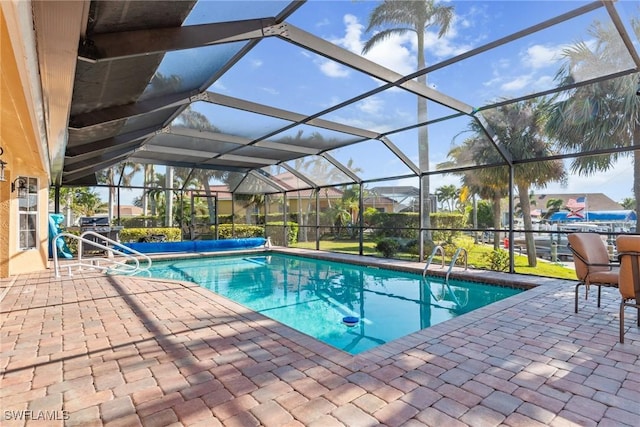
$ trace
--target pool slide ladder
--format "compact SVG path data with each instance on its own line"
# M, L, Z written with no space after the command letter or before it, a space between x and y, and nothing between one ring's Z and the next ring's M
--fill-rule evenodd
M88 269L102 270L106 273L135 274L139 272L148 270L152 264L152 260L146 255L115 241L93 231L86 231L79 236L65 232L57 234L53 239L54 244L53 257L55 272L55 277L59 279L61 267L55 243L60 238L67 238L77 241L77 261L73 261L65 262L64 266L67 270L69 276L72 276L72 269L77 267L77 270ZM84 254L87 244L91 250L97 250L103 252L106 256L97 256L85 257ZM92 236L95 240L87 238ZM141 265L141 260L145 263Z
M457 248L450 262L445 278L445 283L448 284L449 277L451 272L457 261L460 255L463 254L464 258L464 269L467 270L467 250L461 247ZM426 275L429 267L434 257L439 253L441 257L442 263L442 269L445 265L445 256L443 247L439 245L435 246L427 260L423 272L423 279Z

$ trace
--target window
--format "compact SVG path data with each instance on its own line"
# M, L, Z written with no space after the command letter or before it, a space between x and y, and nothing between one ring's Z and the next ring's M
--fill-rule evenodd
M27 197L19 199L19 249L24 250L35 249L37 245L38 219L38 193L37 178L19 177L25 181L28 191Z

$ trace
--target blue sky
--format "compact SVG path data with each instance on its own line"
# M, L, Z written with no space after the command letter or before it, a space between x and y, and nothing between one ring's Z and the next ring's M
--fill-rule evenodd
M211 87L211 91L306 114L314 114L380 85L378 80L317 55L300 47L275 38L266 38ZM604 7L576 19L429 73L428 84L437 90L476 108L500 97L515 97L554 87L553 78L561 62L561 50L579 40L591 41L587 29L595 19L608 20ZM436 27L426 32L426 65L432 65L589 3L585 1L533 1L448 1L444 3L455 7L455 16L450 31L442 38L437 38ZM359 55L371 34L365 32L369 13L379 2L351 0L334 1L314 0L304 5L286 20L295 26ZM392 88L321 118L380 132L416 123L415 97L402 90ZM555 184L535 193L604 192L617 202L631 195L632 161L624 157L611 172L591 177L572 177L565 189ZM357 147L346 148L330 153L345 163L352 158L366 180L407 173L407 168L375 143L369 142ZM209 1L193 11L190 23L211 22L211 12L225 19L247 19L271 15L282 8L287 2ZM412 73L416 68L416 50L415 35L408 33L404 36L392 38L372 49L365 57L401 74ZM283 125L279 120L236 117L219 107L201 103L193 107L211 117L212 123L224 130L237 130L239 124L246 137L254 137ZM445 161L456 135L466 127L467 117L429 126L431 171L440 162ZM415 130L389 136L417 165L418 155ZM450 175L432 177L432 190L443 184L459 184L458 178ZM451 114L452 110L430 102L429 115L431 119ZM631 2L622 1L622 11L632 12ZM418 185L416 180L403 180L400 185Z

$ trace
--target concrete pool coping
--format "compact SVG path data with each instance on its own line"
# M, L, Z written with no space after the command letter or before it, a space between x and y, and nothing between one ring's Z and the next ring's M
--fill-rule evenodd
M631 313L624 345L617 342L617 290L603 289L603 306L598 309L593 298L580 300L580 313L573 314L573 290L575 282L487 272L469 273L538 285L527 291L353 357L191 284L163 280L104 275L88 271L55 279L52 270L1 280L3 295L0 333L2 381L0 392L2 410L28 411L47 410L70 417L48 425L312 425L632 425L638 417L640 336ZM364 257L367 261L386 266L397 262ZM8 426L27 424L1 416ZM330 254L339 259L348 255Z

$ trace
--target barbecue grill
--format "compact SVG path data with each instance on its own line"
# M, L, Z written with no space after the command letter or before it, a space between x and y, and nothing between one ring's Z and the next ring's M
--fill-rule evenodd
M105 216L94 216L90 217L80 217L80 225L81 233L88 231L92 231L112 240L119 242L119 232L124 228L121 226L111 226L109 223L109 218ZM103 252L92 245L87 244L83 246L83 255L88 253ZM96 236L91 235L85 237L89 240L103 245L109 246L107 241Z

